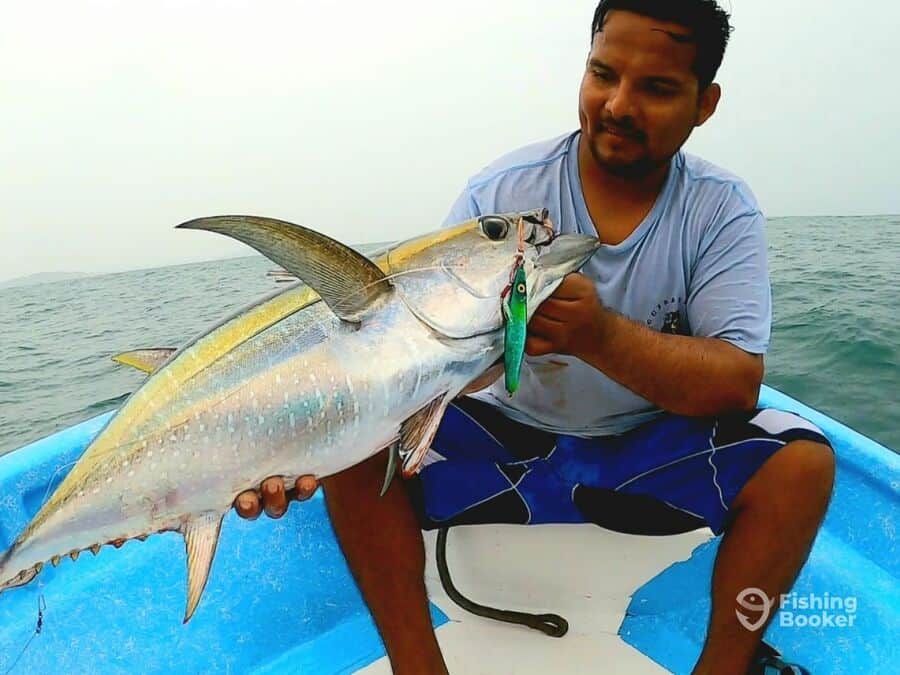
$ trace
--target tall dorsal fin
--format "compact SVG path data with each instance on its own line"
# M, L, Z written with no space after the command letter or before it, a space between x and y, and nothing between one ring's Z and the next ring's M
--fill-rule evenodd
M220 216L198 219L180 224L177 228L205 230L221 233L244 242L308 284L339 318L356 323L378 299L390 291L391 287L384 274L374 263L359 253L325 235L295 224L275 219L253 216Z
M152 373L158 369L176 350L175 348L154 348L150 349L143 349L130 351L117 354L111 357L113 361L142 371L148 373Z

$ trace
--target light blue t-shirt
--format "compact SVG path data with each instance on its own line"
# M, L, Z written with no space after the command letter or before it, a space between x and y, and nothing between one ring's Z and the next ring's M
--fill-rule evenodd
M771 301L763 214L749 188L737 177L701 159L679 152L674 158L666 182L652 210L630 236L618 245L603 245L581 271L594 280L600 299L606 307L658 331L723 339L754 355L765 353L770 339ZM473 396L501 407L510 418L550 431L585 436L621 433L659 415L660 409L577 358L553 354L524 360L519 391L512 398L507 395L502 380ZM479 215L547 207L558 232L597 235L584 200L578 169L578 131L558 138L528 146L504 156L471 178L452 208L444 224L457 223Z

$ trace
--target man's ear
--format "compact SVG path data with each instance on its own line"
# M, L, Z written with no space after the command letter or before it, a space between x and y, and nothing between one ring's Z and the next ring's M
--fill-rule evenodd
M721 87L716 83L711 83L701 94L697 121L695 126L700 126L706 122L714 113L721 98Z

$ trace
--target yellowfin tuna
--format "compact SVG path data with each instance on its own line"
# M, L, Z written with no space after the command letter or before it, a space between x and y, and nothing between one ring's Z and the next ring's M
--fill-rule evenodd
M372 260L317 232L282 221L250 216L229 216L199 219L178 227L223 233L245 242L309 285L294 284L235 314L178 351L166 349L127 353L119 359L152 374L103 428L68 475L0 560L0 591L29 582L47 562L82 551L170 530L184 535L188 562L187 621L197 608L209 574L223 518L238 493L259 485L267 476L282 475L290 480L307 473L322 479L358 463L389 446L395 447L402 474L409 476L418 470L448 403L503 355L504 337L501 294L517 251L516 224L527 215L522 268L527 281L529 312L550 295L566 274L578 269L597 248L597 239L580 235L548 236L542 212L481 217L397 245Z

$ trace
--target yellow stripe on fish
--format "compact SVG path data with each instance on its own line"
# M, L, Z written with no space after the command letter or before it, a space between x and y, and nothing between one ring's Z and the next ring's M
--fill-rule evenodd
M301 283L235 316L174 356L165 369L150 376L144 385L123 407L60 486L51 499L33 521L29 529L41 525L43 511L49 511L78 490L95 465L113 453L118 454L128 445L131 452L140 449L140 440L126 440L133 428L132 412L140 410L146 419L153 411L162 409L185 383L243 343L292 314L320 300L316 292ZM403 267L406 262L425 249L465 234L478 226L477 218L463 223L408 241L375 258L374 262L386 274ZM186 420L173 420L173 429Z

